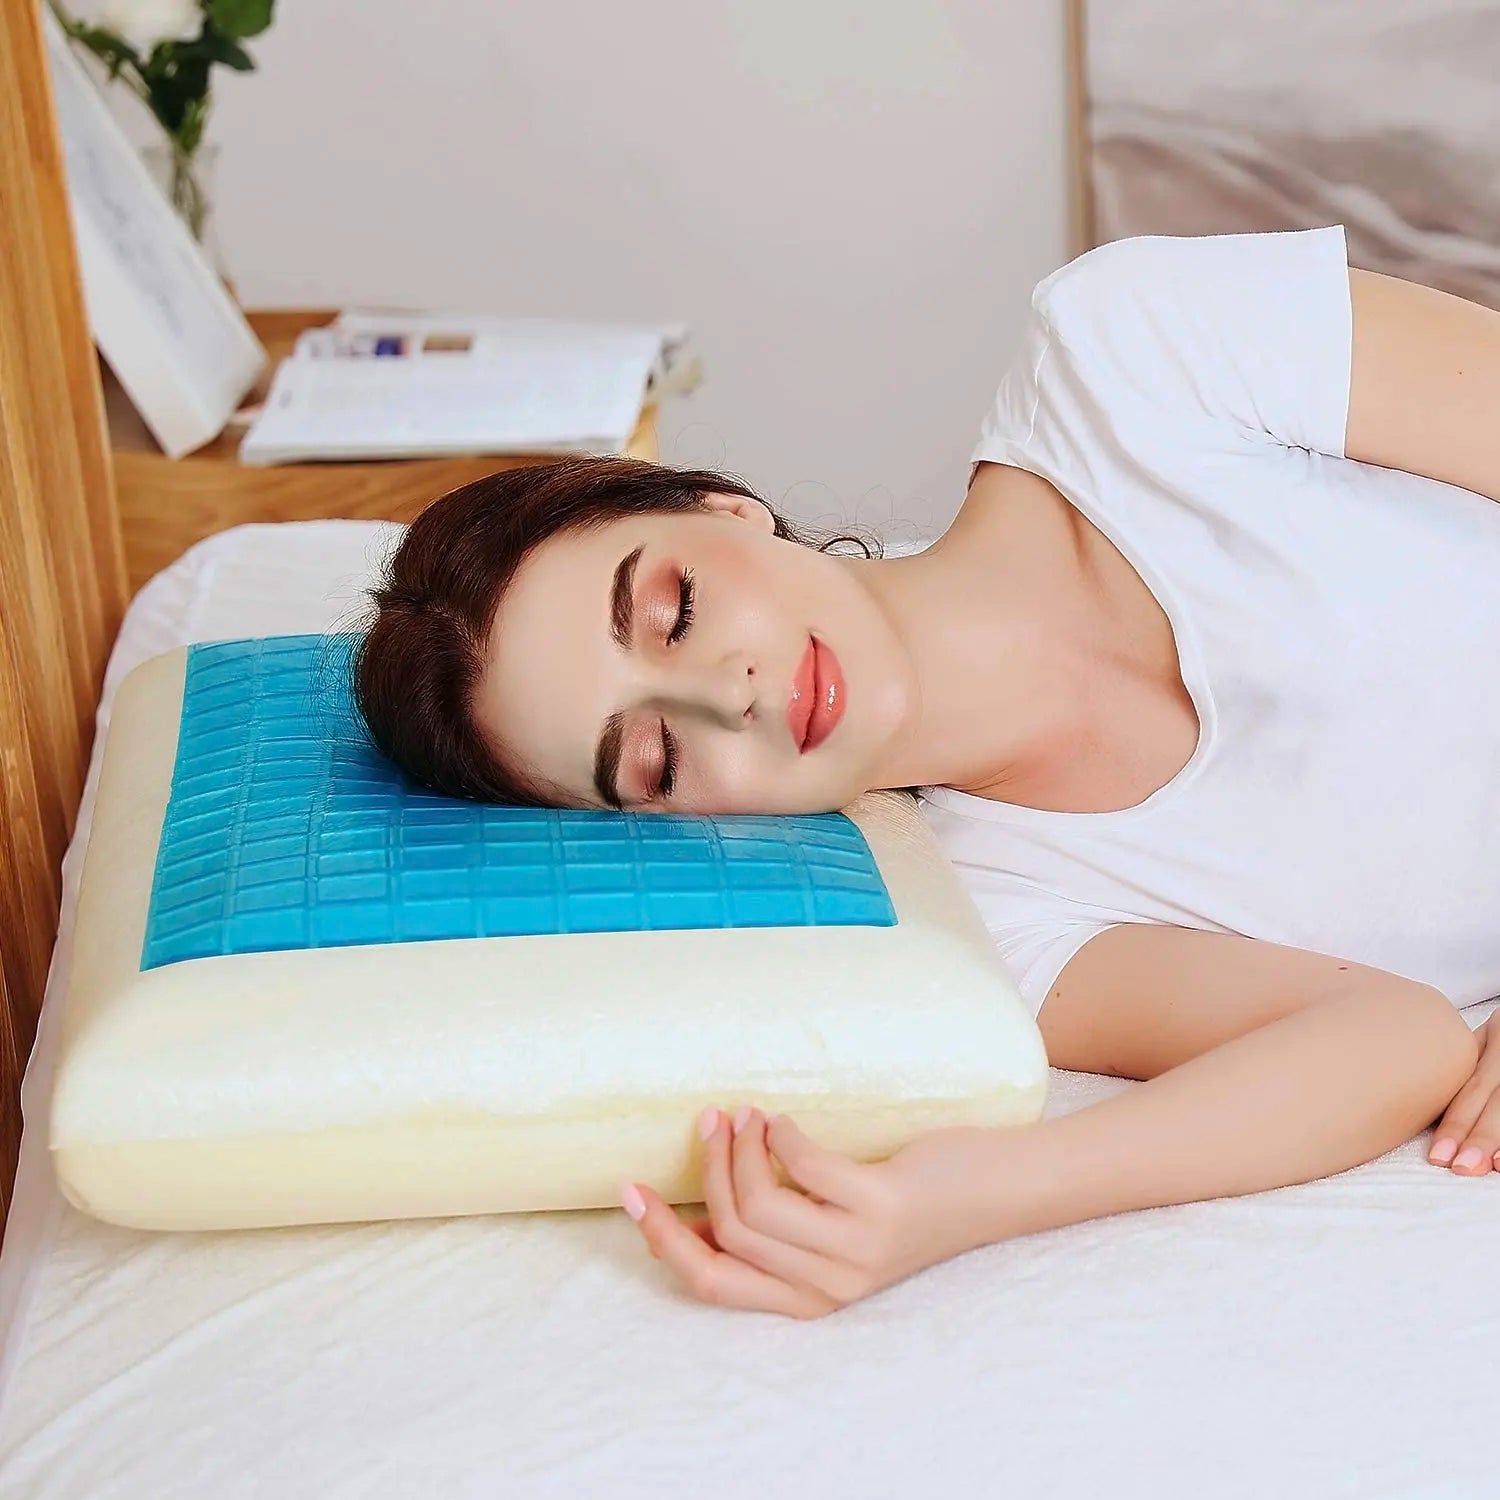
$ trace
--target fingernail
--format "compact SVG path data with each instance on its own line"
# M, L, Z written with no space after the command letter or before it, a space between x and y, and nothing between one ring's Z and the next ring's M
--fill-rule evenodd
M737 1134L743 1130L751 1115L751 1106L741 1106L734 1118L734 1129Z
M1437 1142L1432 1151L1431 1160L1444 1164L1450 1162L1457 1148L1457 1142L1450 1139L1444 1139Z
M718 1121L718 1110L712 1106L708 1106L701 1112L698 1123L700 1135L704 1141L709 1140L717 1127Z
M633 1183L625 1186L622 1192L622 1202L627 1212L633 1220L639 1222L646 1210L646 1204L644 1198Z
M1473 1167L1478 1165L1482 1159L1482 1150L1477 1147L1468 1147L1459 1155L1453 1165L1459 1167Z

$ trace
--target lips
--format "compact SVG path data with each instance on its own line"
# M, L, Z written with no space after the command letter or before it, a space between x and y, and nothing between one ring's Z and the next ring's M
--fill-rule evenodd
M802 752L813 711L816 686L816 655L814 641L809 637L808 643L794 674L787 715L794 745Z
M823 642L810 638L794 676L787 716L794 743L801 753L807 753L825 740L841 719L845 703L845 685L840 665L834 652Z

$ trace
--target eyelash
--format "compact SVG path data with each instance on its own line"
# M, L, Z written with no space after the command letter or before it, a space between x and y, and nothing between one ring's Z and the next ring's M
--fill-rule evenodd
M694 616L695 592L692 571L685 569L679 581L679 618L667 637L669 644L675 644L683 638L690 627ZM677 745L663 719L662 730L664 769L657 790L657 797L669 797L674 789L678 759Z
M662 726L664 761L664 770L657 789L657 796L662 797L670 796L674 788L678 759L677 745L663 719Z
M679 619L667 636L668 643L675 644L683 638L692 622L694 613L695 589L691 570L684 570L679 583Z

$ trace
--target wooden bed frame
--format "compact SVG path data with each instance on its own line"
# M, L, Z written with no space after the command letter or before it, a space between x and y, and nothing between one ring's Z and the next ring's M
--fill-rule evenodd
M37 5L31 0L0 0L0 371L0 1211L8 1212L21 1135L20 1084L37 1026L59 916L61 863L73 830L89 759L104 668L126 605L126 571L99 378L83 304Z

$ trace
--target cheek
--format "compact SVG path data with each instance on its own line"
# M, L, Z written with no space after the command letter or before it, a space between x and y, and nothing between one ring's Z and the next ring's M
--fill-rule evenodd
M721 731L708 734L687 748L694 757L692 792L696 800L719 811L746 811L763 802L768 785L772 780L765 747L751 735L730 735Z
M769 557L758 548L726 543L721 545L710 559L714 584L714 594L725 627L737 633L747 630L763 631L780 620L785 612L784 600L789 592L786 569L776 567L774 556Z
M684 745L685 755L691 758L691 774L684 784L678 810L701 815L772 814L795 810L789 800L799 788L796 767L779 758L758 737L733 735L721 732L706 735Z

